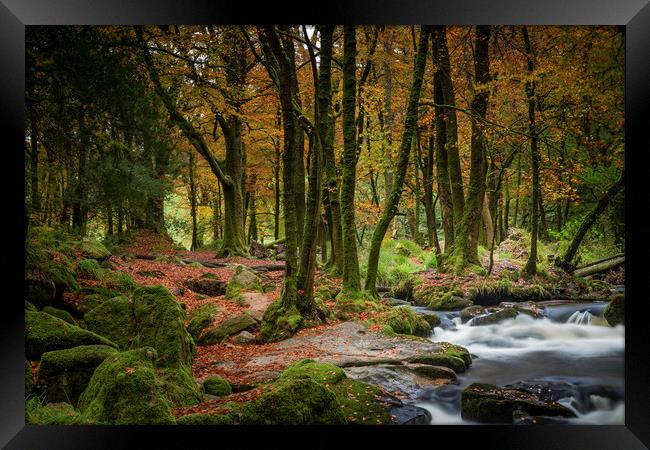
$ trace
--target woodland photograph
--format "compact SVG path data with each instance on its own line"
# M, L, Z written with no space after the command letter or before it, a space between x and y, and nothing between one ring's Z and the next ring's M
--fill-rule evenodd
M25 26L24 218L25 222L25 424L40 425L447 425L510 424L625 425L625 26L470 25L298 25Z

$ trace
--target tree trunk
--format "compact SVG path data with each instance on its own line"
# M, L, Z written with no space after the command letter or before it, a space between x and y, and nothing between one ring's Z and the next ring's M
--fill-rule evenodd
M455 235L461 223L460 219L463 215L465 201L461 165L457 141L458 141L457 121L455 109L451 108L447 108L444 113L445 126L446 130L445 137L445 148L447 151L448 171L450 183L451 198L453 210L453 217L452 221L455 227ZM442 97L442 103L451 106L456 106L450 65L445 26L438 26L434 28L433 37L434 47L438 48L438 55L440 86ZM447 236L445 242L447 248Z
M357 291L361 288L360 281L356 240L356 230L354 202L356 181L357 146L355 120L356 90L356 28L352 26L344 26L344 35L343 78L343 128L344 144L342 174L341 197L342 236L343 244L343 290Z
M430 30L430 26L422 26L419 41L412 82L404 118L404 123L397 164L395 168L393 183L390 195L387 200L386 205L372 235L368 259L368 265L365 289L374 295L376 291L376 285L377 269L381 244L390 223L396 214L408 166L410 149L417 125L419 100L424 75Z
M197 204L195 184L194 175L194 163L193 152L189 150L189 162L188 166L189 178L189 193L190 205L192 224L192 235L190 251L194 251L198 248L197 229Z
M526 94L528 101L528 111L532 178L531 219L531 247L528 260L525 266L524 271L529 275L535 275L537 270L536 262L537 258L537 246L540 204L539 165L539 159L538 140L535 119L536 100L535 95L535 82L532 80L526 82L525 86ZM527 69L528 77L531 77L534 70L533 53L532 46L528 34L527 28L523 26L522 30L527 58Z
M455 238L455 247L456 257L455 266L456 271L460 271L469 263L478 263L477 244L478 232L486 187L487 162L486 161L484 136L482 130L483 124L478 121L485 118L488 104L489 92L487 84L490 80L489 65L489 54L490 26L476 26L475 57L474 63L475 69L474 79L475 91L471 106L472 113L471 120L471 151L470 155L471 163L467 198L464 207L462 221Z
M598 218L605 210L611 201L616 195L620 191L624 188L625 183L624 179L625 173L623 170L619 179L610 187L602 198L598 202L595 208L585 217L565 254L556 264L566 271L571 271L573 267L572 263L582 241L588 231Z

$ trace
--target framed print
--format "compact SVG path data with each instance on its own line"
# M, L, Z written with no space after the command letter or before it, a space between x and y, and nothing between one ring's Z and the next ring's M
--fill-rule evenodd
M252 445L342 445L358 435L371 445L417 437L438 443L441 436L463 444L502 448L648 448L648 374L643 288L645 229L644 149L650 7L642 1L521 4L516 2L432 4L420 1L302 5L298 8L205 2L52 2L3 0L1 7L3 123L7 126L7 241L15 244L5 272L8 281L24 279L22 291L6 296L2 344L4 353L2 443L8 448L123 448L142 438L168 446L233 438Z

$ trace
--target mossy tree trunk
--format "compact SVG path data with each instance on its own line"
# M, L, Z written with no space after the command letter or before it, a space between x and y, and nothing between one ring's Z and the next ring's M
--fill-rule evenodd
M525 82L525 90L528 101L528 112L530 144L532 183L531 208L531 246L528 259L526 264L524 270L527 275L535 275L537 271L537 246L540 209L539 160L538 140L535 119L536 98L535 97L535 80L530 80ZM527 60L527 74L530 79L534 70L533 53L532 47L526 26L522 30Z
M198 248L197 229L197 207L196 190L194 172L194 161L193 152L189 150L189 162L188 166L189 176L189 192L190 208L192 223L192 237L190 250L194 251Z
M426 63L429 36L431 31L429 26L423 26L421 30L418 45L418 49L408 101L404 119L404 123L397 164L395 168L392 187L383 212L374 230L371 240L365 289L376 296L376 282L380 248L386 232L397 211L408 166L411 146L417 125L419 100Z
M569 271L574 269L573 261L582 241L589 230L611 202L616 196L625 187L625 172L624 169L619 178L606 192L599 200L594 209L585 217L570 244L566 252L562 258L557 260L556 264L564 270Z
M361 288L356 241L356 230L354 201L356 182L357 147L355 116L356 94L356 28L352 26L344 26L343 80L343 133L344 143L342 173L341 198L342 237L343 243L343 289L357 291Z
M471 146L470 159L471 163L467 197L464 206L462 220L456 232L454 250L455 258L455 269L460 272L468 263L478 263L477 242L486 186L486 180L487 168L483 130L483 125L480 121L486 116L489 93L488 83L490 79L489 66L489 54L490 26L477 26L476 31L474 57L475 72L474 77L474 96L471 103Z
M463 215L464 205L464 192L462 174L458 145L458 131L456 113L453 108L446 108L444 113L445 129L445 147L447 151L448 171L450 186L451 199L454 215L452 221L455 227L454 238L461 223L460 219ZM439 77L442 103L452 107L456 105L448 50L445 26L436 26L433 32L433 44L437 49L437 60L436 65L440 67L437 72ZM451 244L445 238L445 247Z

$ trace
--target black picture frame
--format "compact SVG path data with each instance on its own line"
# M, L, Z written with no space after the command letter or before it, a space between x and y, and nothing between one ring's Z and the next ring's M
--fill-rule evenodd
M431 445L442 445L441 437L452 440L445 445L468 445L483 448L588 449L626 449L647 448L650 444L650 381L647 320L644 316L643 273L648 239L641 234L650 229L642 211L648 203L644 154L650 151L646 135L650 77L650 6L647 0L574 0L547 0L540 2L457 0L451 2L350 0L344 3L316 2L299 6L283 6L273 1L259 6L253 2L148 0L136 2L125 0L0 0L0 112L5 130L0 141L6 146L2 155L8 164L2 172L4 222L11 227L2 235L5 243L13 243L13 249L2 251L5 264L0 334L2 354L0 369L0 445L13 449L60 448L128 448L137 445L186 448L202 438L213 445L236 445L247 448L257 445L299 446L303 448L346 446L354 433L368 445L372 442L411 445L415 435ZM626 34L626 222L627 290L633 295L627 305L626 322L625 396L626 400L625 426L572 426L546 425L530 427L503 426L371 427L366 428L330 427L289 428L205 427L26 426L24 416L24 316L19 279L23 279L25 222L24 173L15 167L24 168L24 31L25 25L70 24L154 24L236 23L439 24L535 24L572 25L591 24L624 26ZM226 444L226 437L240 444ZM16 284L15 293L7 290Z

